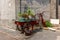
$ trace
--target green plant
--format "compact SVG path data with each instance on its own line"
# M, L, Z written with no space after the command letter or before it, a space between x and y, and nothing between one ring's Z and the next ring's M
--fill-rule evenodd
M23 15L22 14L20 11L18 14L19 17Z
M34 16L35 15L33 11L34 10L31 10L28 6L28 10L27 8L26 12L23 13L19 12L18 15L20 17L28 17L30 14L30 16Z
M52 23L51 25L50 21L46 21L46 26L48 27L52 27Z
M32 11L29 7L26 12L27 13L29 14L27 15L33 16L34 14L33 9Z

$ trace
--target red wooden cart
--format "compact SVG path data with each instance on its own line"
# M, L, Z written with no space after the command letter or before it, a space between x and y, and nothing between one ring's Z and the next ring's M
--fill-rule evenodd
M27 34L26 30L27 32L29 30L30 31L29 34L32 34L34 26L34 25L38 24L36 21L24 22L15 21L15 23L17 26L17 28L18 30L23 32L23 33ZM24 28L22 31L21 28L21 27L25 27ZM26 24L27 24L27 25L26 26ZM29 25L30 25L30 26L29 27Z
M19 25L20 26L27 24L27 23L31 25L32 26L32 30L33 30L33 26L39 23L36 21L24 22L15 21L16 26L17 24L17 29Z
M29 21L29 22L19 22L19 21L15 21L15 23L17 25L17 28L20 31L21 29L19 27L24 27L24 30L22 32L28 33L26 31L28 31L30 29L30 33L33 31L34 25L39 24L39 21L38 20ZM39 14L40 16L39 17L41 19L43 26L45 26L45 21L43 20L43 18L41 14ZM31 25L31 26L28 26L28 25ZM25 31L25 29L28 29ZM37 21L38 21L38 22ZM27 25L26 24L27 24ZM31 29L30 28L31 28Z

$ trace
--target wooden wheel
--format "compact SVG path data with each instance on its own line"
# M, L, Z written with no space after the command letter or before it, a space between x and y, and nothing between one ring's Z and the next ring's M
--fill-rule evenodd
M16 30L21 31L21 26L19 25L17 25Z
M32 34L32 27L30 26L26 26L28 27L25 27L24 31L25 29L25 35L28 36Z

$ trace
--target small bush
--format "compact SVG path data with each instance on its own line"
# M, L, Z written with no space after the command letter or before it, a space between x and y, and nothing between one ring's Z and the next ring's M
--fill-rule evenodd
M50 21L46 21L46 26L48 27L52 27L52 23L51 25Z

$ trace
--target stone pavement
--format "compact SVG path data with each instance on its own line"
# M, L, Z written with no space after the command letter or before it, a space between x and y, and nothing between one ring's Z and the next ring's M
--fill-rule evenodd
M38 32L35 34L33 34L35 35L29 38L26 39L29 40L60 40L60 32L55 32L48 30L43 30L42 32Z
M22 34L20 34L20 32L16 30L11 29L3 27L0 27L0 39L3 40L24 40L24 35Z
M34 35L31 35L31 36L25 36L26 35L20 34L20 32L15 30L15 28L13 30L12 27L16 27L16 26L14 26L14 24L12 24L12 22L9 21L9 22L6 23L6 21L3 22L0 24L0 40L60 40L60 31L56 31L56 32L50 30L36 31L36 33L34 33ZM10 26L12 26L11 28L9 28ZM3 25L1 25L2 23ZM6 25L6 24L8 24ZM3 23L4 23L4 24ZM8 26L7 25L8 25ZM9 26L9 27L8 26Z
M25 36L22 34L20 34L20 32L15 30L2 27L0 27L0 40L60 40L60 32L58 31L54 32L54 31L47 30L39 31L34 31L37 32L32 35L30 36Z
M18 40L16 39L15 38L8 35L6 33L0 32L0 40Z

